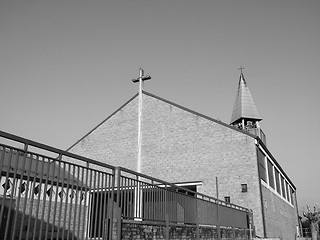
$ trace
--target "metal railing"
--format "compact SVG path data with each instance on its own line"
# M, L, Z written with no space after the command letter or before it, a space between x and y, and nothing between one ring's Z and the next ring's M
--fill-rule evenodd
M112 235L107 226L106 219L112 219L112 200L113 196L112 192L114 184L115 167L111 166L28 140L5 133L0 131L0 136L23 144L21 149L0 143L0 167L1 171L0 190L0 239L87 239L93 236ZM33 148L49 151L57 157L50 157L27 150ZM102 203L99 207L93 207L98 200ZM110 191L104 191L102 195L98 193L103 189L110 189Z
M171 234L176 234L175 229L179 226L188 226L189 230L195 234L197 239L209 233L213 236L223 237L231 239L248 239L252 213L248 209L221 201L216 199L161 180L120 167L116 167L83 157L61 150L0 131L0 142L5 142L9 140L15 144L0 143L0 240L5 239L51 239L121 239L124 229L123 224L133 222L140 224L151 225L158 224L164 226L165 238L169 239Z
M203 235L202 229L206 228L216 231L216 235L225 239L249 239L251 234L250 229L252 229L251 220L252 222L252 212L247 209L237 205L224 202L203 194L192 191L186 188L180 187L170 183L123 168L117 167L118 179L115 181L118 183L116 192L119 214L123 220L129 222L133 220L144 222L148 222L151 226L156 223L163 223L166 227L166 232L170 232L170 227L183 224L194 227L194 231L197 236Z

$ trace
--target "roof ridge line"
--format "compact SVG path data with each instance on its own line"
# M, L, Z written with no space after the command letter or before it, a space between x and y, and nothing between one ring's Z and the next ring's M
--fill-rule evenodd
M105 122L118 112L123 108L130 102L140 94L137 93L126 102L122 105L110 115L102 121L86 134L73 144L68 148L65 150L68 151L70 150L81 141L95 130Z
M144 91L141 92L149 96L165 102L179 108L188 112L194 114L198 116L206 119L213 122L217 123L221 125L237 131L244 134L249 136L253 138L254 138L258 137L248 132L245 132L235 127L223 122L208 116L195 111L170 101L166 99L160 97L151 93Z

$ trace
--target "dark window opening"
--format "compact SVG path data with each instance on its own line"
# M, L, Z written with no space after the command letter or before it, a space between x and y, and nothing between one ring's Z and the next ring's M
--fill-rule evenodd
M265 161L265 156L261 150L259 148L258 151L258 158L259 170L260 178L265 182L267 182L266 168Z
M290 186L290 201L294 206L293 196L294 191L293 190Z
M243 192L247 192L248 191L247 187L247 184L241 184L241 191Z
M281 194L280 185L280 179L279 181L280 174L278 170L276 168L275 170L275 175L276 185L276 189L279 194Z
M224 199L225 197L225 202L228 203L230 203L230 196L225 196Z
M282 195L286 200L286 192L285 187L286 189L285 185L285 181L283 177L281 175L281 183Z
M286 185L287 199L289 203L291 199L290 198L289 186L287 182L286 181Z
M272 163L268 160L267 162L268 166L268 171L269 183L269 187L270 185L273 189L275 188L274 181L273 167Z

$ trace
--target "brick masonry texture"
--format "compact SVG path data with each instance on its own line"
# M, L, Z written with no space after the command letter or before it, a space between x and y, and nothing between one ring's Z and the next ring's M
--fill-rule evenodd
M262 190L264 202L264 210L266 218L266 231L268 237L278 237L281 239L295 239L296 227L298 224L297 219L293 216L296 216L296 209L292 206L279 197L274 193L264 186L262 186Z
M198 187L199 192L216 197L216 182L214 178L218 177L219 187L219 199L229 195L232 203L252 209L254 213L254 223L257 236L263 236L263 223L260 191L255 140L254 138L222 124L203 117L147 94L143 94L142 127L142 173L171 182L181 182L202 181L203 185ZM133 170L137 170L137 138L138 98L136 97L91 132L70 149L71 152L113 165L126 167ZM241 184L247 184L249 192L241 193Z
M136 239L155 240L166 239L166 232L167 230L166 225L156 224L135 223L131 222L123 222L121 227L122 231L121 239ZM196 226L192 225L169 225L169 239L178 239L182 240L189 239L197 239L197 233ZM221 239L225 240L229 239L244 240L249 239L249 233L242 230L234 229L221 229ZM206 240L218 240L217 229L212 227L199 227L199 239Z

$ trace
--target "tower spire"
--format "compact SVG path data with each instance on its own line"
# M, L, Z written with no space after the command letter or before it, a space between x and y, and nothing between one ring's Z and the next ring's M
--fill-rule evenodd
M263 120L262 119L254 102L253 98L245 80L243 73L244 66L243 68L242 66L237 70L241 71L239 79L238 88L235 101L231 119L231 125L241 125L242 128L245 128L248 124L257 125L259 121Z

